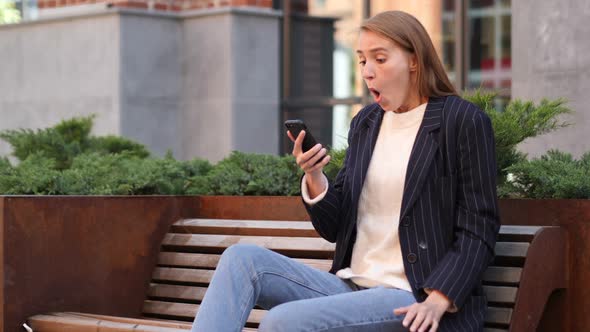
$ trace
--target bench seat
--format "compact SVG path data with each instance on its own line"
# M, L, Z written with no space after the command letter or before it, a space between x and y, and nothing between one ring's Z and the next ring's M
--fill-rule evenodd
M326 271L330 269L334 245L320 238L309 221L277 221L202 219L186 219L174 223L162 242L161 251L148 288L141 319L74 313L57 313L33 316L27 321L35 332L76 331L186 331L195 316L221 254L228 246L239 243L256 244L281 253L310 266ZM486 332L519 331L532 331L537 327L543 312L544 306L552 292L566 287L567 246L565 231L559 227L502 226L495 249L496 259L483 275L484 289L488 299L488 308L485 320ZM266 311L255 307L249 318L244 331L255 331Z

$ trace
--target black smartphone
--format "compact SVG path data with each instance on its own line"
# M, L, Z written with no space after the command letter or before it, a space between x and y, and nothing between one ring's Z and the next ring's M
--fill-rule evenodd
M298 138L297 137L303 129L306 133L302 144L302 148L303 152L307 151L317 144L317 142L313 136L309 131L303 121L299 119L295 119L293 120L289 120L285 121L284 125L294 138Z

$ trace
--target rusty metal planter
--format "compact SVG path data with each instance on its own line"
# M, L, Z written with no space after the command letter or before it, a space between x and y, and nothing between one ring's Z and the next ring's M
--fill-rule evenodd
M27 197L0 197L0 283L0 331L23 331L21 324L31 315L55 311L75 311L130 316L139 316L161 241L170 224L179 218L196 215L199 206L197 197L75 197L43 196Z
M21 331L20 325L26 318L35 314L57 311L73 311L134 317L139 316L161 241L171 223L181 218L226 218L284 220L308 220L299 197L205 196L178 197L170 196L109 197L39 196L0 196L0 331ZM590 326L590 206L590 200L500 200L502 224L513 225L558 225L567 228L570 240L569 292L554 295L547 307L541 330L583 330Z

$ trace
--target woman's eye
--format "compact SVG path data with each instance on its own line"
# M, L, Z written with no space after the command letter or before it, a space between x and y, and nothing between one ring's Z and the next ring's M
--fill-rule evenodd
M362 67L363 66L366 64L366 61L364 60L360 60L359 63Z
M383 63L387 60L383 58L379 58L375 60L377 61L375 62L379 63Z

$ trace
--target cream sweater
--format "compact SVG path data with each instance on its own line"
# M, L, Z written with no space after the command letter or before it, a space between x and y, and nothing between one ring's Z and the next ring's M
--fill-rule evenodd
M411 291L410 285L405 274L398 232L401 206L407 167L414 142L427 105L423 104L407 112L401 113L385 112L375 147L371 159L359 201L357 224L357 236L353 249L350 267L337 271L336 275L344 279L351 279L355 284L365 287L374 287L378 286L391 287ZM327 184L325 191L313 199L309 198L305 178L302 182L302 191L303 199L309 204L314 204L323 199L327 191Z

